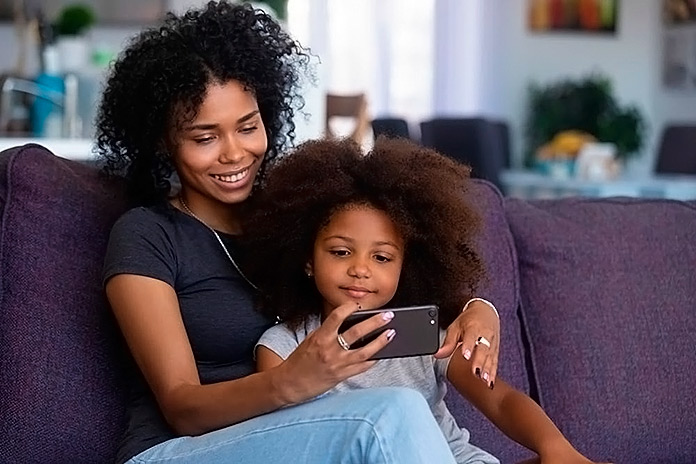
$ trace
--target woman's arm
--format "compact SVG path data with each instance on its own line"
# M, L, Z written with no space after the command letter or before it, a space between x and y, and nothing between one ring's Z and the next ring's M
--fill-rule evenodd
M500 338L500 323L497 311L487 304L477 299L468 302L457 319L447 328L445 338L441 347L435 354L435 358L445 358L451 355L460 343L461 356L470 361L470 371L476 374L477 368L480 373L480 378L487 386L496 381ZM489 342L490 346L475 343L479 337L483 337Z
M344 379L369 368L374 363L366 360L389 342L384 335L360 350L343 351L336 341L337 331L343 319L358 308L346 305L335 310L318 330L312 333L285 362L264 372L256 373L239 379L204 385L200 383L194 357L182 320L176 294L171 286L160 280L137 275L120 274L111 278L106 285L107 296L125 339L135 360L154 394L166 420L175 431L182 435L196 435L229 425L295 403L317 396ZM356 331L363 335L385 323L375 319L363 323Z
M541 462L586 463L592 462L577 452L539 406L528 396L514 389L501 380L496 381L493 388L488 388L470 375L471 363L458 356L453 356L448 369L447 376L460 393L466 398L505 434L515 441L539 454Z

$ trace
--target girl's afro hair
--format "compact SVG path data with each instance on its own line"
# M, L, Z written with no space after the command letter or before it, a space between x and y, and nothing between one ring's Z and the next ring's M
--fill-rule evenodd
M378 138L371 152L364 156L359 146L348 140L328 140L307 142L299 146L295 152L277 162L270 171L245 223L245 240L249 250L246 266L259 289L261 310L268 315L297 325L308 315L321 312L321 299L313 281L305 275L305 266L310 258L318 231L327 224L333 213L351 204L365 204L385 212L394 222L406 243L404 263L397 292L389 306L434 303L441 307L441 326L446 326L458 315L464 302L471 298L484 275L484 270L474 244L480 221L479 216L467 201L470 168L431 150L402 139Z

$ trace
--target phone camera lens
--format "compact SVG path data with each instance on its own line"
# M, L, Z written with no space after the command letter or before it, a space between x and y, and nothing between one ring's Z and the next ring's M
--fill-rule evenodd
M435 324L435 320L431 319L430 321L431 325L434 325Z
M428 312L429 316L434 318L436 316L436 312L433 310L431 310Z

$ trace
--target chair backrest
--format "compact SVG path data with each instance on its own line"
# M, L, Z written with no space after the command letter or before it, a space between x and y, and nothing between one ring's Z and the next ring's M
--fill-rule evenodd
M696 123L682 124L667 125L663 131L657 158L657 162L655 170L656 173L671 174L696 174Z
M382 118L374 118L371 122L373 133L375 140L378 136L382 135L390 137L395 137L412 138L410 132L408 124L406 120L401 118L387 117Z
M499 175L504 166L504 143L499 133L491 122L483 118L437 118L421 122L421 143L425 146L432 148L458 161L471 166L472 170L472 176L488 180L500 187Z
M347 135L358 143L362 143L367 133L369 126L369 120L367 110L367 100L364 93L353 95L346 95L326 94L326 108L325 131L327 137L334 137L339 136L332 127L332 119L338 117L352 119L353 130Z
M502 120L490 120L491 123L496 134L502 145L503 161L503 166L506 168L510 168L511 164L511 155L510 132L509 127L507 122Z

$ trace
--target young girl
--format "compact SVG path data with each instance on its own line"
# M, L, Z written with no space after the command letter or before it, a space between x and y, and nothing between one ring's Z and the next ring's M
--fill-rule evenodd
M434 303L440 306L443 327L457 315L461 298L453 289L459 289L466 298L472 295L485 272L472 242L480 221L462 196L470 169L434 152L405 141L380 138L370 154L363 156L358 146L348 141L320 141L303 144L295 153L281 161L269 174L256 214L251 216L246 227L255 250L253 276L265 296L260 303L263 311L284 321L265 332L256 347L257 368L261 371L280 365L301 342L312 339L313 333L332 312L357 305L364 309ZM498 463L496 458L468 443L468 433L458 427L444 402L446 379L508 436L534 451L544 463L584 463L591 462L576 451L533 400L499 380L485 384L470 373L470 361L458 356L444 359L423 356L380 360L368 371L340 382L331 393L381 386L408 386L423 394L448 441L457 463ZM342 334L344 349L358 338L351 328ZM391 339L400 335L391 329L386 334ZM384 319L394 316L385 309Z

